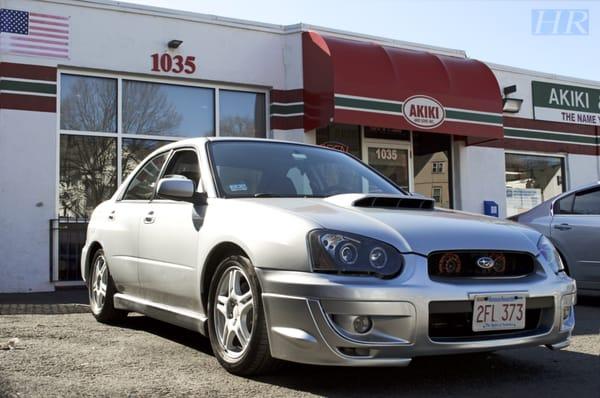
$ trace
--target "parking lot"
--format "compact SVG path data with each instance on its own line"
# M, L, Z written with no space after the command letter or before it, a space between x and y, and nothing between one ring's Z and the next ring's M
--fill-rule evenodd
M572 344L568 349L554 352L541 347L506 351L485 355L418 358L407 368L330 368L288 364L276 374L250 379L233 376L224 371L213 357L207 340L192 332L138 315L132 315L123 326L115 327L97 323L84 307L69 304L49 307L40 306L12 307L0 303L4 314L22 312L28 308L36 312L58 312L54 314L32 314L0 315L0 344L15 336L21 339L17 349L0 351L0 396L16 397L43 396L195 396L211 397L232 396L248 397L257 396L387 396L394 395L428 397L498 397L531 395L544 396L598 397L600 393L600 299L585 299L576 307L577 325Z

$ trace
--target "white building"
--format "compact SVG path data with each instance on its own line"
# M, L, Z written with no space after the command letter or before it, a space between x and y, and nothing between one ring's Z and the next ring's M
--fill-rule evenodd
M438 205L483 214L485 201L496 202L500 218L526 209L564 190L600 179L600 83L483 63L469 58L464 52L305 25L279 26L101 0L1 0L0 59L0 292L53 290L57 286L80 283L77 262L87 217L98 202L108 198L136 163L160 144L192 136L223 135L267 137L326 145L351 152L403 186L437 199Z

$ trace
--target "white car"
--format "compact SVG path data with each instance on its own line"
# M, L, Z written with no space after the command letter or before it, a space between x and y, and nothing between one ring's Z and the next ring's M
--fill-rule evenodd
M80 267L89 288L92 313L101 322L116 322L134 311L208 335L216 357L227 370L238 375L265 372L280 359L311 364L361 366L406 365L416 356L486 351L536 345L560 348L567 346L574 324L575 282L564 273L562 262L551 242L535 230L507 221L434 208L432 199L411 195L349 154L321 147L268 140L205 138L177 142L158 149L142 162L110 199L96 208L90 221Z

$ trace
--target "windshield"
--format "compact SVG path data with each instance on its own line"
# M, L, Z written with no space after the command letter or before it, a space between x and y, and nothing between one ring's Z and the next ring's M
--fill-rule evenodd
M341 152L323 148L283 143L244 141L219 141L210 143L210 151L213 171L221 196L226 197L325 197L338 194L353 193L374 193L403 194L402 190L351 156Z

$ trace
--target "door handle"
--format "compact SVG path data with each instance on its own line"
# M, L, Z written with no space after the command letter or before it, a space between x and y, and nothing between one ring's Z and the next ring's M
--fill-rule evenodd
M111 211L108 217L108 219L112 221L113 220L115 219L115 210Z
M149 224L153 223L155 220L154 213L155 212L151 211L144 217L144 223Z
M554 224L554 228L558 230L564 231L572 229L572 227L570 225L566 223L561 223L563 224L555 225Z

